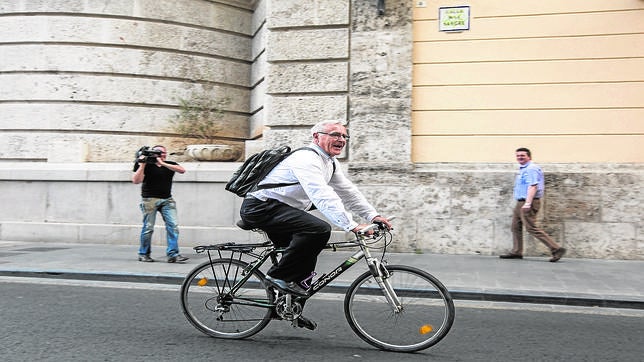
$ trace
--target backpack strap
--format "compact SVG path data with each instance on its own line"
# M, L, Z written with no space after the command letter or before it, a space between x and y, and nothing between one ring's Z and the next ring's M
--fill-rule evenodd
M254 189L257 190L275 188L289 186L299 184L299 182L295 182L293 183L272 183L259 185ZM313 148L305 146L292 151L291 154L300 150L309 150L313 152L318 153ZM335 173L336 169L335 159L334 161L332 158L333 170L332 175Z

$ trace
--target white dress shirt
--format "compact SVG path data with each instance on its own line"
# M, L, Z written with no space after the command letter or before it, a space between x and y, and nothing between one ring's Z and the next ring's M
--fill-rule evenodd
M354 221L350 210L369 221L379 215L375 209L353 183L345 176L337 163L334 171L334 165L335 159L331 157L313 142L309 147L316 152L305 149L295 152L277 165L259 184L285 184L298 182L298 184L274 188L258 190L249 194L260 200L274 199L300 210L311 210L314 206L331 222L347 231L354 229L359 223Z

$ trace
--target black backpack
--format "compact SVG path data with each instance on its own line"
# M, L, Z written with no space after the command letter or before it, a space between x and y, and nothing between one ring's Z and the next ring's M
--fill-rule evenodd
M226 190L232 192L241 197L245 197L247 193L261 189L273 188L298 184L296 183L264 184L258 187L258 183L265 178L274 167L287 157L298 150L307 149L315 152L311 147L304 147L293 150L288 146L283 146L277 148L264 150L249 157L235 172L225 186ZM333 163L334 171L335 173L335 163Z

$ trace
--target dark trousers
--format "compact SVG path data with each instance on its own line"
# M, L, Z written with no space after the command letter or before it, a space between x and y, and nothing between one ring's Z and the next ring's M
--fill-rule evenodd
M269 269L268 274L272 277L283 280L300 282L310 276L315 268L317 257L329 240L331 233L331 226L326 222L302 210L297 209L275 200L270 199L264 202L248 195L241 204L240 215L242 220L246 223L264 231L276 246L286 248L277 266Z

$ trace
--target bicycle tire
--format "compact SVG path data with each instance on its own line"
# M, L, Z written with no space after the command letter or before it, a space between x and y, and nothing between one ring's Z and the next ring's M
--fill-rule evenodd
M212 337L230 339L242 339L253 335L265 328L270 321L274 302L274 294L266 286L263 273L258 270L253 270L249 278L234 294L230 293L230 288L245 276L244 271L251 268L249 264L243 261L232 259L216 259L201 264L191 271L183 281L180 292L182 309L189 322L200 331Z
M388 280L402 304L403 311L395 313L387 301L382 290L370 272L360 275L349 288L346 294L344 304L345 316L353 331L362 339L368 343L383 350L402 352L415 352L431 347L443 339L452 327L455 315L454 303L446 287L436 278L430 274L417 268L400 265L385 266L390 274Z

